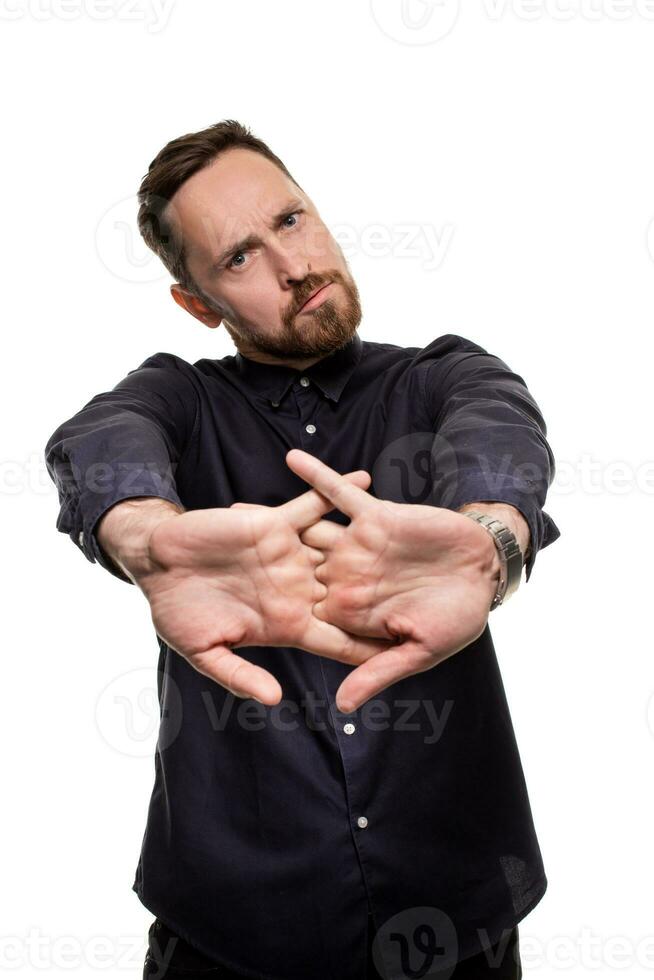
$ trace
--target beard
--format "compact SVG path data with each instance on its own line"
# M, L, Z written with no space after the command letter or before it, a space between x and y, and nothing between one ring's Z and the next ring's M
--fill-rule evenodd
M343 275L339 270L333 269L319 275L310 273L306 276L288 308L282 315L282 329L278 335L273 336L249 325L245 328L236 326L223 317L223 322L237 348L246 347L279 358L302 358L327 355L344 346L352 339L361 321L362 311L358 289L352 277ZM318 307L299 316L299 309L311 294L330 281L340 286L345 299L326 297Z

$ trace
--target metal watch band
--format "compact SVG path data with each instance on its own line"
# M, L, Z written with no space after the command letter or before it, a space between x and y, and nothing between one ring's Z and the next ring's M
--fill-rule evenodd
M518 542L514 534L504 523L493 517L478 511L469 511L464 514L476 521L486 528L493 538L499 554L501 565L500 579L497 591L490 607L491 611L508 599L517 589L520 583L524 561Z

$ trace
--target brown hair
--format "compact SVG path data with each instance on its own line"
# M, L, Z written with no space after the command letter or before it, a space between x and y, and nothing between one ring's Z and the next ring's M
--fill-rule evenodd
M220 153L235 147L246 148L260 153L277 166L302 190L283 163L264 142L253 135L249 129L235 120L224 120L202 130L175 138L164 146L149 165L148 172L143 178L138 193L138 229L148 247L157 254L174 279L187 289L198 291L186 268L183 243L179 237L179 229L170 218L168 206L174 194L188 178L214 161Z

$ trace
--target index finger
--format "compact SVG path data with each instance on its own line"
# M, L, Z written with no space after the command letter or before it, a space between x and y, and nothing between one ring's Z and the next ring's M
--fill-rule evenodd
M353 485L340 474L312 455L302 450L295 448L286 453L286 463L295 473L312 486L342 512L352 518L360 514L367 508L374 506L374 498L364 491Z
M305 530L318 522L320 518L335 508L332 502L313 488L291 500L278 506L278 509L286 511L292 525L297 531ZM364 491L371 482L370 474L364 470L360 470L344 475L343 479L352 485L360 486Z

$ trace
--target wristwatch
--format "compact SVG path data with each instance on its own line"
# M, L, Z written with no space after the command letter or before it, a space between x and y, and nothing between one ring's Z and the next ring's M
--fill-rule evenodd
M521 550L515 535L506 525L497 519L477 511L466 511L464 515L476 521L487 529L493 538L499 554L501 565L500 578L497 591L490 607L491 611L508 599L517 589L520 583L524 561Z

